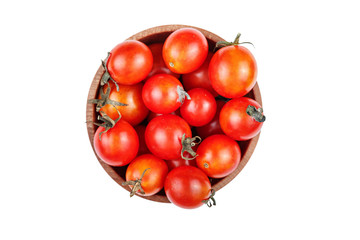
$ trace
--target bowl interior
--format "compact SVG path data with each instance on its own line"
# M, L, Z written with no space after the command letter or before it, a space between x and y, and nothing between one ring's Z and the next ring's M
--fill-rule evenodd
M212 51L217 41L223 41L223 39L216 35L206 30L195 27L183 25L166 25L148 29L131 36L129 39L139 40L148 45L154 43L164 42L167 37L175 30L185 27L191 27L197 29L202 32L208 41L209 51ZM121 183L125 181L125 175L127 166L121 167L112 167L103 162L96 154L93 143L94 135L97 128L91 121L95 122L98 114L95 110L94 104L87 103L87 111L86 115L87 119L87 125L88 133L91 145L97 158L104 169L120 186L130 192L130 189L121 185ZM241 162L234 172L224 178L216 179L210 178L213 190L217 191L230 182L244 167L250 158L256 146L259 136L259 135L248 141L238 141L241 151ZM99 88L99 83L104 71L103 67L101 65L96 73L90 88L88 96L88 99L92 99L96 98ZM163 189L158 194L151 196L144 197L143 195L139 197L159 202L169 202ZM256 100L261 106L262 104L261 97L258 85L257 83L255 86L246 96Z

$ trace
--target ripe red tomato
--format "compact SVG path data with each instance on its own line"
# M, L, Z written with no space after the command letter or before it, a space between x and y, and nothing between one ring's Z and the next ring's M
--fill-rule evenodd
M211 82L212 86L216 92L223 96L227 98L236 98L241 97L248 93L254 86L256 82L257 71L257 67L255 59L249 50L244 47L236 45L227 46L220 49L215 53L210 63L209 68L209 78Z
M150 152L147 147L145 140L145 134L146 126L144 125L138 125L134 127L135 131L136 131L139 138L139 148L137 156L150 153Z
M168 172L168 168L165 162L161 159L151 154L146 154L137 157L130 163L126 171L126 182L122 185L129 185L132 190L133 190L131 195L136 194L143 196L150 196L155 194L159 192L163 188L166 176Z
M208 53L208 44L206 39L204 35L199 31L195 29L191 28L183 28L175 31L169 35L165 41L163 48L163 58L166 65L170 70L176 73L182 74L189 73L194 71L202 65L205 60Z
M264 120L265 122L265 117L262 112L262 109L259 103L252 99L245 97L233 99L226 103L222 109L220 113L220 125L224 133L229 136L236 140L240 140L241 141L250 139L256 136L260 131Z
M181 116L192 126L203 126L210 122L214 118L216 111L216 102L214 96L210 92L205 89L200 88L196 88L189 91L188 93L191 99L190 100L186 99L180 109Z
M152 53L153 59L153 67L151 71L148 75L147 78L149 78L153 76L154 75L163 73L165 74L169 74L177 78L181 77L180 76L180 74L175 73L171 71L171 70L167 68L163 59L162 53L163 43L153 43L155 44L148 45L148 46Z
M151 153L160 158L166 160L171 160L180 159L181 155L182 145L181 140L184 134L187 137L192 137L192 133L190 128L186 121L178 116L169 114L165 115L162 115L155 118L149 122L146 128L145 135L145 139L147 146Z
M103 161L109 165L114 166L122 166L126 165L132 161L136 156L138 151L139 145L139 140L136 132L132 126L124 120L120 119L113 128L110 129L106 132L102 132L106 129L103 127L98 127L95 133L94 138L94 148L96 153L100 158ZM102 131L101 140L99 139L99 135Z
M213 88L211 84L210 80L208 76L208 69L211 58L212 60L213 53L209 52L207 57L203 64L196 70L190 73L182 75L182 83L184 87L185 90L188 91L195 88L203 88L209 91L214 97L218 96L218 94Z
M127 104L127 106L115 106L121 114L121 118L129 123L133 126L135 126L142 122L147 116L149 112L144 103L142 97L142 92L143 84L139 83L132 85L119 85L119 91L116 90L115 84L111 81L109 81L110 85L110 92L109 99L122 103ZM107 104L99 110L103 111L114 120L114 119L118 118L118 113L116 109L111 104ZM103 91L106 92L108 85L104 85Z
M165 114L173 112L180 107L186 95L182 85L179 80L172 76L168 74L157 74L150 78L146 81L142 91L142 97L145 104L148 109L153 112L158 113Z
M195 128L197 133L201 138L202 139L204 139L212 135L219 134L223 134L223 132L220 126L219 118L220 112L222 108L225 104L227 102L220 100L216 100L217 107L216 108L216 113L212 120L207 124L203 126Z
M237 142L228 136L218 134L220 135L213 135L203 140L199 146L197 152L198 155L196 159L197 165L207 176L214 178L221 178L226 176L233 172L237 167L240 162L241 157L241 153L240 148Z
M170 171L166 178L164 186L165 192L170 202L171 202L177 206L188 209L191 209L199 207L203 205L203 201L209 199L211 192L211 185L209 180L205 173L199 169L195 167L191 166L180 166Z
M127 85L131 85L139 82L146 78L146 77L150 72L152 68L153 64L153 59L152 54L149 48L143 43L139 41L135 40L127 40L115 46L116 47L111 50L110 55L107 61L107 69L111 77L117 82L121 84Z

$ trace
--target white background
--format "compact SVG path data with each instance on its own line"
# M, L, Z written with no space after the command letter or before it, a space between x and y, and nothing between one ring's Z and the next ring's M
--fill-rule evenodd
M359 9L354 1L140 1L0 1L1 42L0 47L1 114L0 221L0 239L153 239L262 239L360 239L360 200L359 107L360 57ZM167 24L187 24L208 30L230 41L241 31L243 41L251 41L256 48L249 47L257 59L259 71L258 79L267 118L254 154L245 168L233 181L216 194L217 206L209 209L205 206L194 210L183 210L172 205L148 201L137 197L129 198L129 194L110 178L97 161L89 143L85 124L86 100L90 84L100 62L115 45L136 33L151 27Z

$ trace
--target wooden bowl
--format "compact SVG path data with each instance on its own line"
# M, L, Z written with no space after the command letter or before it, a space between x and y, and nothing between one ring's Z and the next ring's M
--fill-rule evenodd
M164 42L167 37L174 31L181 28L188 27L194 28L202 32L207 39L209 46L209 50L212 50L218 41L225 41L222 38L206 30L195 27L184 25L165 25L147 29L132 36L128 39L138 40L148 45L149 44L160 42ZM91 145L97 158L101 165L114 181L115 181L122 187L130 192L129 187L120 185L125 181L125 173L128 166L118 167L110 166L103 162L95 152L93 143L95 131L98 127L88 121L96 121L97 115L98 114L95 110L95 105L87 103L86 116L88 133ZM218 179L210 179L213 188L216 192L226 185L236 177L245 166L249 160L257 144L260 135L258 135L251 140L238 142L241 149L241 162L234 172L224 178ZM101 65L100 65L92 81L88 95L88 99L95 99L98 93L100 80L105 71ZM143 198L154 201L169 203L169 201L165 194L164 190L161 190L158 194L151 196L144 196L136 195ZM262 106L262 102L258 83L254 87L246 96L255 100Z

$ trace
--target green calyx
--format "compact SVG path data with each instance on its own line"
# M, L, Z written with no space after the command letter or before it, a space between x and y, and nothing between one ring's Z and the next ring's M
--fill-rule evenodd
M260 122L264 122L266 118L264 114L263 116L263 110L262 108L258 108L258 110L255 106L249 105L246 110L246 112L249 116L253 117L256 121L262 123Z
M119 87L116 81L113 79L108 71L107 66L107 62L111 54L110 53L109 51L108 54L106 58L106 59L101 61L103 67L105 71L105 72L102 77L100 81L100 85L103 86L107 83L108 83L109 80L113 81L116 87L116 90L119 91Z
M115 108L118 113L118 118L114 120L108 116L105 112L101 111L100 110L100 115L98 115L98 120L103 122L101 123L99 123L93 122L93 124L100 127L104 127L105 129L105 130L99 133L99 139L101 142L101 136L102 134L107 132L110 129L114 127L117 122L121 119L121 115L118 109L116 108Z
M211 189L211 193L208 199L204 200L201 201L209 207L216 206L216 202L214 197L215 193L215 190L213 189Z
M136 192L138 192L144 195L145 193L141 185L141 183L146 171L150 169L151 168L148 168L144 170L140 178L141 179L132 180L123 182L122 185L125 186L132 186L130 194L130 197L132 197L134 196Z
M116 106L127 106L128 104L121 103L110 99L109 97L110 95L111 87L110 89L110 85L107 81L107 88L105 94L102 86L100 89L100 95L101 99L92 99L88 100L88 103L98 104L96 106L96 111L99 112L101 108L108 104L110 104L115 107Z
M192 160L196 158L197 156L196 152L191 148L195 146L195 145L200 143L201 142L201 138L198 136L192 137L194 138L186 137L185 134L186 133L184 133L181 140L182 147L181 154L182 159L187 160ZM193 157L189 158L184 156L184 152L187 152Z
M177 92L179 97L177 101L181 103L182 105L186 97L187 100L191 100L191 98L189 94L181 87L179 86L177 86Z
M104 131L100 132L99 137L100 141L101 139L101 135L106 132L110 129L115 126L116 123L120 120L121 116L120 112L119 111L116 107L117 106L127 106L128 104L121 103L110 99L109 97L110 95L110 91L111 91L109 82L106 82L107 86L107 89L105 93L102 86L100 89L100 95L101 99L92 99L88 100L88 103L95 104L96 104L96 112L100 112L99 113L97 120L102 121L102 123L99 123L93 122L94 125L104 127L105 129ZM114 120L103 111L99 110L103 107L108 104L109 104L113 106L116 110L118 114L118 118Z
M223 47L235 45L246 44L251 44L254 48L254 45L250 42L239 42L239 40L241 35L242 34L238 33L234 41L232 42L223 41L219 41L217 42L215 47L214 50L215 52L218 48L219 49Z

